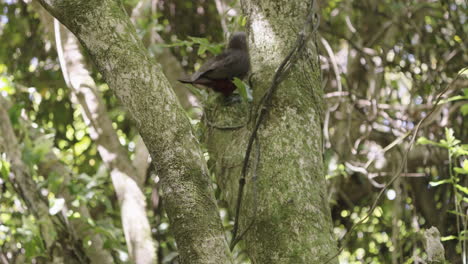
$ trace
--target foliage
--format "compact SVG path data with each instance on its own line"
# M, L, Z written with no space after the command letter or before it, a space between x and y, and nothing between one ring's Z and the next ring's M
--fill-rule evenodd
M430 145L446 149L448 153L447 157L449 164L449 172L450 178L446 179L429 182L430 186L435 187L444 184L448 184L452 186L454 197L454 210L448 210L448 213L454 214L456 219L457 229L455 235L448 235L440 239L446 241L454 239L457 239L459 243L457 245L458 250L466 250L467 244L468 225L466 220L468 216L464 210L464 204L468 202L468 189L466 185L462 185L463 181L462 175L468 175L468 159L464 159L460 167L454 166L453 161L460 157L468 155L468 144L460 145L461 141L454 137L454 130L447 128L445 130L445 139L442 139L438 142L431 141L424 137L418 138L418 143L424 145Z
M248 84L236 77L233 81L236 87L238 92L241 96L242 100L246 102L250 102L253 100L252 93L251 89Z
M323 84L327 110L324 117L324 155L326 163L335 234L338 240L367 214L377 194L394 174L404 152L410 147L407 135L434 106L434 96L446 87L450 88L434 115L423 124L401 177L385 191L385 198L364 224L356 226L348 241L340 241L344 249L339 258L342 263L423 263L427 255L420 237L422 230L435 226L440 230L448 261L459 264L467 247L468 163L468 93L466 72L456 77L467 63L466 38L468 30L466 2L460 0L452 1L351 1L330 0L322 2L318 41L323 71ZM63 80L52 39L39 17L38 9L22 0L10 0L0 2L0 95L10 101L9 115L21 147L22 157L52 215L59 214L66 204L68 220L83 219L88 230L103 237L106 249L111 251L117 263L128 263L128 255L123 234L118 203L107 171L89 134L88 124L81 118L81 107L72 101L72 96ZM194 71L207 57L220 53L223 47L219 19L214 3L207 0L203 7L206 17L196 17L197 27L176 27L187 22L187 15L172 17L167 7L137 20L136 27L143 40L151 31L161 34L168 44L148 44L150 54L169 46L187 71ZM27 263L30 259L38 260L46 254L38 228L38 221L24 203L12 178L11 165L7 160L8 153L0 153L0 251L12 263ZM156 172L149 171L144 193L153 206L148 212L154 237L159 243L158 256L161 263L176 263L177 248L164 207L164 201L157 206L154 197L160 197ZM135 156L135 128L99 74L91 68L121 143L127 148L129 157ZM69 181L57 174L42 175L39 168L50 150L72 172ZM239 6L233 2L228 3L225 16L231 31L244 27L248 21L241 15ZM203 4L185 1L175 1L178 12L191 13ZM236 80L237 89L245 101L252 100L247 83ZM232 228L231 218L220 199L220 214L226 229ZM239 263L249 263L241 245L235 253ZM74 199L65 202L59 194L65 188ZM91 210L89 218L78 211L81 205ZM125 7L131 10L138 2L125 0ZM216 23L216 29L202 32L200 28L209 28ZM92 246L88 237L82 242L84 246ZM218 200L222 190L216 189ZM206 98L204 90L199 97Z
M160 46L165 47L179 47L183 46L185 47L192 48L193 45L198 45L199 49L198 47L197 55L204 55L207 51L211 53L212 54L217 55L221 53L223 46L222 44L212 44L205 38L189 37L189 40L183 41L178 41L171 44L165 44Z
M322 51L323 78L328 106L325 117L325 156L329 165L329 170L332 210L337 237L342 238L360 218L366 215L377 194L396 172L408 148L412 147L401 175L386 191L386 199L379 202L378 208L368 220L355 228L347 242L341 241L344 248L339 260L346 263L420 263L427 257L420 239L420 230L434 226L439 229L443 237L462 236L464 228L458 228L452 211L466 211L467 203L458 195L464 191L443 185L433 186L435 182L455 182L452 166L465 163L466 153L456 156L448 155L441 149L420 145L410 146L408 140L416 125L434 106L434 97L448 86L448 89L434 114L422 126L418 133L419 143L429 142L446 149L456 137L464 143L450 147L460 149L468 138L466 117L466 73L462 72L468 58L465 49L466 45L461 36L466 35L468 28L465 22L467 7L463 1L349 1L329 0L323 6L320 29L324 38L320 40ZM444 239L447 260L452 263L461 263L462 249L455 242ZM458 176L458 187L468 186L467 178Z

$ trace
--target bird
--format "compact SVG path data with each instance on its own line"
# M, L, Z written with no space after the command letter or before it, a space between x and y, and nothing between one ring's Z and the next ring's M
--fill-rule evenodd
M194 85L202 85L210 88L222 94L226 97L230 96L235 91L236 87L232 80L236 77L242 79L247 75L250 69L250 61L247 43L247 37L245 32L237 32L232 35L227 48L220 54L208 60L191 76L187 78L181 78L177 81Z

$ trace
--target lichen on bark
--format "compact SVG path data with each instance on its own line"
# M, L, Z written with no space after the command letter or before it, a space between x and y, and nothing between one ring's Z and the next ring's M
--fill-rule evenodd
M137 35L129 19L117 1L110 0L94 1L65 0L63 1L41 0L41 4L76 35L105 79L109 86L123 104L135 121L137 128L149 150L161 181L162 191L168 216L178 245L181 263L231 263L232 259L226 243L224 232L218 213L204 159L199 144L194 135L188 118L183 110L162 71L160 66L151 61Z
M311 37L298 59L281 82L268 107L268 112L257 134L257 139L251 155L240 215L240 233L253 224L244 236L245 248L253 263L323 263L336 252L336 246L332 235L330 210L328 204L322 156L321 120L322 106L320 79L320 70L317 59L317 50ZM254 97L252 109L259 109L262 97L270 86L276 69L294 46L298 34L303 28L308 12L312 8L311 2L297 1L245 1L241 3L248 20L249 44L252 66L252 86ZM248 140L257 117L254 110L253 116L245 127L233 130L208 129L207 144L212 164L224 197L228 203L232 214L235 212L237 194L243 161ZM206 109L208 115L223 119L222 114L211 113L212 109Z

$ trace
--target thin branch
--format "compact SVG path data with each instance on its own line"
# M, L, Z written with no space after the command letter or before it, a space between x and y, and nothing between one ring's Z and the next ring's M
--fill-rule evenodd
M420 120L416 126L401 139L402 140L411 134L412 136L407 149L404 154L403 159L397 171L393 177L385 186L379 193L373 203L369 211L361 220L354 224L342 239L343 244L340 248L335 255L328 259L325 263L326 264L328 263L338 256L343 250L350 236L354 229L368 219L375 209L384 193L396 180L400 178L405 167L407 162L409 152L410 152L422 124L435 112L439 105L438 105L445 93L449 91L452 85L468 68L463 68L452 82L446 86L446 88L437 96L432 108L428 114L424 118ZM400 142L398 138L398 139L385 148L387 150L391 148Z

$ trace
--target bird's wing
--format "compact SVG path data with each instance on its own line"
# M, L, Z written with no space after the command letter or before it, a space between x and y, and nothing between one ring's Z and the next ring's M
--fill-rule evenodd
M247 52L240 50L228 50L227 53L228 55L223 58L222 60L218 60L214 62L214 66L211 71L207 71L201 76L212 79L231 79L235 77L243 78L248 71L249 71L250 65L248 54Z
M205 72L202 76L205 77L212 79L224 79L228 78L228 79L232 78L233 74L236 75L232 71L235 64L237 60L237 58L234 54L230 53L226 56L219 60L215 60L210 68L210 70Z
M208 60L199 68L197 72L194 73L191 77L192 82L195 81L200 78L205 74L210 71L211 71L216 67L217 67L219 61L221 61L229 54L223 53L219 55Z
M200 68L192 77L192 82L202 77L213 79L222 79L231 78L237 75L237 73L232 71L237 67L234 67L237 62L238 58L239 58L237 52L227 51L209 60L204 64Z

